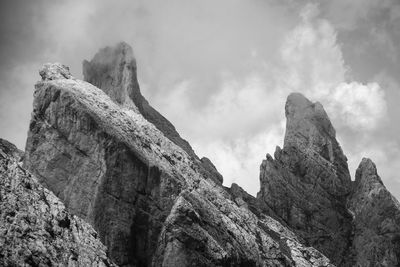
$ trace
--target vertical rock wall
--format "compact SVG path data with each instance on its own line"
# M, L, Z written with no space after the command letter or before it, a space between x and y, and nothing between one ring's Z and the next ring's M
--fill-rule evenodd
M307 244L315 247L324 253L338 265L350 265L348 256L352 226L352 218L346 208L346 198L349 194L351 189L351 182L346 159L335 137L335 132L321 104L311 102L300 94L294 93L288 97L285 108L287 120L286 131L283 150L277 147L274 160L269 154L260 167L260 191L257 196L261 204L270 208L304 239Z

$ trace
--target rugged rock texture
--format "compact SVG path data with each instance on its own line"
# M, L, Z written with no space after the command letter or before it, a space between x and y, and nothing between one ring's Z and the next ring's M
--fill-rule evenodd
M19 160L22 153L15 146L4 140L0 139L0 266L104 266L116 266L106 257L106 248L100 241L97 234L90 225L75 216L69 214L59 199L52 193L39 184L34 176L21 167Z
M336 133L321 104L311 102L299 93L289 95L285 108L287 125L283 149L277 147L273 159L269 154L261 166L260 177L261 187L256 199L234 183L230 188L222 186L222 177L209 159L197 157L188 143L179 136L172 124L150 106L141 94L136 75L136 65L131 48L123 42L116 46L102 49L90 62L84 61L85 82L75 79L66 66L59 64L45 64L40 73L42 80L35 85L34 102L25 155L8 142L0 141L1 204L0 211L0 264L45 264L79 266L113 264L105 257L105 247L95 238L96 232L77 217L69 215L55 196L38 184L33 176L20 167L19 160L23 160L26 168L37 177L40 182L62 199L70 212L91 223L108 249L108 255L120 266L332 266L331 262L339 266L400 266L400 205L386 189L378 175L375 166L370 160L364 159L357 170L355 182L351 182L346 159L335 137Z
M203 175L222 183L222 175L218 173L214 165L206 158L199 160L189 143L181 137L172 124L149 104L147 100L142 96L137 79L137 68L132 49L128 44L122 42L113 47L107 47L100 50L90 62L85 60L83 63L83 68L84 80L103 90L112 100L118 104L132 109L138 112L164 134L169 139L189 154L194 160L199 169L203 172Z
M375 164L369 159L364 158L360 164L356 172L356 179L354 187L354 192L349 200L349 207L353 214L355 227L354 234L353 246L355 253L355 266L400 266L400 204L388 191L383 184L381 178L378 176Z
M352 218L346 208L346 198L349 194L351 189L351 182L346 159L335 137L335 131L330 122L328 117L320 103L312 103L301 94L293 93L288 97L285 109L287 120L286 131L283 149L277 148L273 158L269 155L262 163L260 173L260 191L257 197L262 205L269 207L309 245L313 246L325 254L335 263L341 266L352 265L348 255L351 242Z
M328 259L315 249L302 244L292 231L277 221L263 214L254 215L248 208L236 204L225 188L217 181L208 178L198 166L196 158L166 137L164 132L158 129L130 106L125 106L111 100L108 95L91 84L51 72L60 67L47 65L41 73L43 80L36 85L34 105L26 149L25 166L39 178L41 182L63 199L71 211L91 223L109 249L109 255L121 266L331 266Z
M162 132L172 141L186 151L189 155L194 155L193 150L187 141L181 138L173 125L157 111L149 105L148 101L142 96L137 79L137 70L136 61L134 57L132 48L127 44L123 42L113 47L105 47L98 52L91 61L84 60L83 65L83 70L84 80L103 90L115 102L119 104L130 108L142 114L144 118L150 122Z

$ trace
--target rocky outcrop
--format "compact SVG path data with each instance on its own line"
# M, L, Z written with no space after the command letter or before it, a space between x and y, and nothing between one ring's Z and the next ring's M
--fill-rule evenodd
M331 266L332 262L338 266L397 266L400 260L400 204L385 188L371 160L363 159L356 173L356 182L351 182L346 158L336 139L336 133L321 103L313 103L297 92L288 96L285 109L287 122L283 149L277 147L273 157L268 154L260 168L260 191L256 198L234 183L230 188L222 186L223 178L208 158L198 158L188 143L181 138L171 123L151 107L141 94L136 75L136 64L132 50L127 44L121 43L116 46L102 49L90 62L84 61L85 82L74 78L66 66L59 64L45 64L40 71L42 79L35 87L33 110L25 154L6 141L0 139L0 232L0 265L34 265L105 266L114 264L106 257L106 249L96 237L96 230L101 240L109 248L107 254L120 266ZM43 185L52 191L56 196L37 182L35 177ZM77 216L90 223L94 230ZM57 197L65 203L68 213ZM23 162L26 172L19 161Z
M39 184L34 176L21 167L20 159L21 153L15 146L0 138L0 266L97 266L101 267L116 266L106 257L106 247L100 242L98 235L88 223L70 214L60 200L51 192Z
M260 170L260 191L257 197L262 205L267 206L303 239L307 245L313 246L325 254L335 263L341 266L351 266L349 251L351 243L352 218L346 207L346 197L350 194L351 186L351 181L345 156L335 137L335 131L325 111L320 103L313 103L300 94L294 93L288 96L285 109L287 121L285 138L283 149L277 147L273 159L270 155L262 162Z
M139 113L165 135L169 139L181 148L193 158L195 163L203 174L216 181L222 183L222 175L218 173L214 165L207 159L204 161L199 159L195 154L192 148L188 142L182 138L171 123L150 105L141 93L137 78L137 70L136 61L133 55L132 48L127 44L123 42L113 47L107 47L100 50L91 61L84 60L83 65L83 70L84 80L103 90L113 101L122 106L127 107Z
M350 199L348 205L354 217L354 231L353 250L355 253L355 262L354 266L400 266L400 204L390 193L385 187L377 172L375 164L369 159L364 158L360 164L356 172L356 178L354 186L354 191Z
M232 195L214 179L209 179L198 165L196 158L168 138L162 131L129 105L122 105L91 84L51 72L61 65L48 65L43 69L42 80L36 84L33 110L26 148L24 164L45 185L64 201L70 210L92 224L108 247L110 257L121 266L332 266L327 258L315 249L304 245L291 230L265 214L256 215L247 208L232 201Z

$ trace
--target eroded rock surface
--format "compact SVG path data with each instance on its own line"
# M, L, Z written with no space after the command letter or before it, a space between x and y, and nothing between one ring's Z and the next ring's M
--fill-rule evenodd
M40 185L34 176L21 167L20 159L21 153L15 146L0 138L0 266L94 266L103 267L116 266L106 257L106 248L101 242L93 228L87 223L68 212L62 202L51 192Z
M283 149L277 147L273 159L269 154L262 163L260 169L260 191L257 196L261 204L271 209L309 245L315 247L326 255L335 263L341 266L352 266L348 255L351 244L352 218L346 207L346 198L351 192L351 182L346 159L335 137L335 131L325 111L320 103L313 103L300 94L294 93L288 96L285 109L287 120L285 137Z
M121 43L116 46L103 49L89 62L84 61L85 82L74 78L66 66L59 64L46 64L40 71L42 80L35 85L34 108L30 125L25 156L11 144L4 141L0 142L0 170L10 177L18 177L18 185L6 179L0 196L18 194L25 196L25 191L41 189L45 196L33 194L30 198L5 202L10 207L31 212L52 225L39 231L37 235L16 235L23 241L20 250L35 256L28 259L44 262L44 258L33 249L32 240L50 242L45 231L61 233L68 245L58 255L58 241L44 246L53 259L55 255L72 266L92 262L95 266L110 263L105 256L105 247L97 240L86 242L96 232L77 218L67 214L62 204L57 204L53 211L43 214L45 204L59 201L50 192L40 186L31 175L20 167L19 159L39 181L63 200L70 211L90 223L98 232L101 239L109 248L108 255L120 266L333 266L331 262L339 266L399 266L400 236L400 204L385 188L371 160L364 159L357 171L355 183L351 181L346 158L336 139L336 133L321 103L313 103L297 92L289 96L285 107L287 124L283 149L277 147L274 156L267 155L260 168L260 190L256 199L234 183L230 188L222 187L222 177L209 159L197 157L188 143L180 137L172 124L151 107L141 94L136 75L136 64L132 50L127 44ZM1 219L11 224L8 207L1 207ZM75 250L87 252L87 256L62 257ZM81 223L83 228L77 239L74 226ZM39 203L32 212L27 200ZM6 253L13 255L8 244ZM92 247L99 250L93 255Z
M313 248L304 246L291 230L272 218L263 214L255 215L247 207L241 206L232 200L232 196L217 180L208 178L198 166L197 159L180 146L166 137L165 133L131 107L117 103L101 90L86 82L64 77L59 79L46 79L36 84L34 107L26 148L25 165L41 182L63 199L71 211L91 223L109 249L109 255L121 266L332 266L325 256Z
M349 200L349 207L353 214L355 227L354 234L353 246L355 253L355 266L400 266L400 204L385 187L377 172L375 164L369 159L364 158L360 164L356 172L356 178L354 188L354 192Z
M182 138L171 123L148 103L141 93L137 78L137 67L132 48L127 44L123 42L111 47L107 47L100 50L91 61L84 60L83 67L84 80L103 90L114 102L121 106L129 108L140 114L151 123L169 139L174 143L179 146L188 154L192 157L195 165L202 172L204 176L222 184L222 176L208 158L199 159L188 142Z

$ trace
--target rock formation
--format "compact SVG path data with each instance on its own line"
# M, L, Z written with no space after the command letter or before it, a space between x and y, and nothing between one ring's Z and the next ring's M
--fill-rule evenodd
M236 204L231 195L216 179L211 179L198 164L200 160L168 137L167 133L152 123L141 112L141 108L135 108L122 96L120 102L113 97L121 94L108 94L91 84L75 79L68 73L68 69L58 64L48 64L41 70L42 81L37 82L34 97L34 108L27 141L24 164L45 185L64 201L70 210L92 224L109 250L109 256L121 266L332 266L325 256L313 248L305 246L297 236L283 224L265 214L253 214L247 207ZM203 159L202 164L207 166L207 172L217 172L209 160ZM132 90L116 86L121 90ZM113 65L106 69L115 69Z
M388 191L383 184L381 178L378 176L375 164L369 159L364 158L360 164L356 172L356 178L354 186L354 191L349 201L349 208L353 214L354 218L354 231L353 250L355 253L355 266L400 266L400 204Z
M0 138L0 261L0 266L97 266L101 267L116 266L106 257L106 248L100 241L97 234L90 225L77 217L69 214L62 202L51 192L39 184L34 176L21 167L19 160L22 153L15 146Z
M267 155L260 168L260 191L255 198L234 183L230 188L222 186L223 179L209 158L199 158L186 140L182 139L172 124L154 109L141 94L136 75L137 69L132 50L126 43L100 50L91 61L83 61L85 82L74 78L66 66L59 64L45 64L39 72L42 78L35 86L33 109L25 152L18 151L13 145L5 141L0 141L0 265L23 265L114 266L107 256L120 266L335 266L397 266L400 261L400 205L386 189L378 175L375 166L370 160L364 159L357 171L355 183L351 181L346 158L336 139L336 133L321 103L313 103L300 94L294 93L289 96L285 107L287 122L283 149L277 147L274 156ZM104 245L97 239L95 229Z
M139 113L165 135L169 139L181 148L192 157L197 168L201 171L203 175L222 184L222 175L218 173L214 165L206 158L199 160L189 143L181 137L172 124L156 110L150 106L148 102L141 94L137 78L137 67L132 48L127 44L123 42L113 47L107 47L100 50L91 61L84 60L83 65L83 70L84 80L103 90L113 101L122 106L127 107Z
M330 122L328 117L320 103L313 103L300 94L294 93L288 97L285 108L287 120L286 131L283 149L277 148L273 159L269 154L262 164L260 172L260 191L257 196L261 203L269 207L293 229L301 237L310 245L321 251L337 264L342 266L350 262L346 255L350 246L349 238L352 227L352 218L346 207L346 198L349 194L351 189L351 182L346 159L335 137L335 131Z

